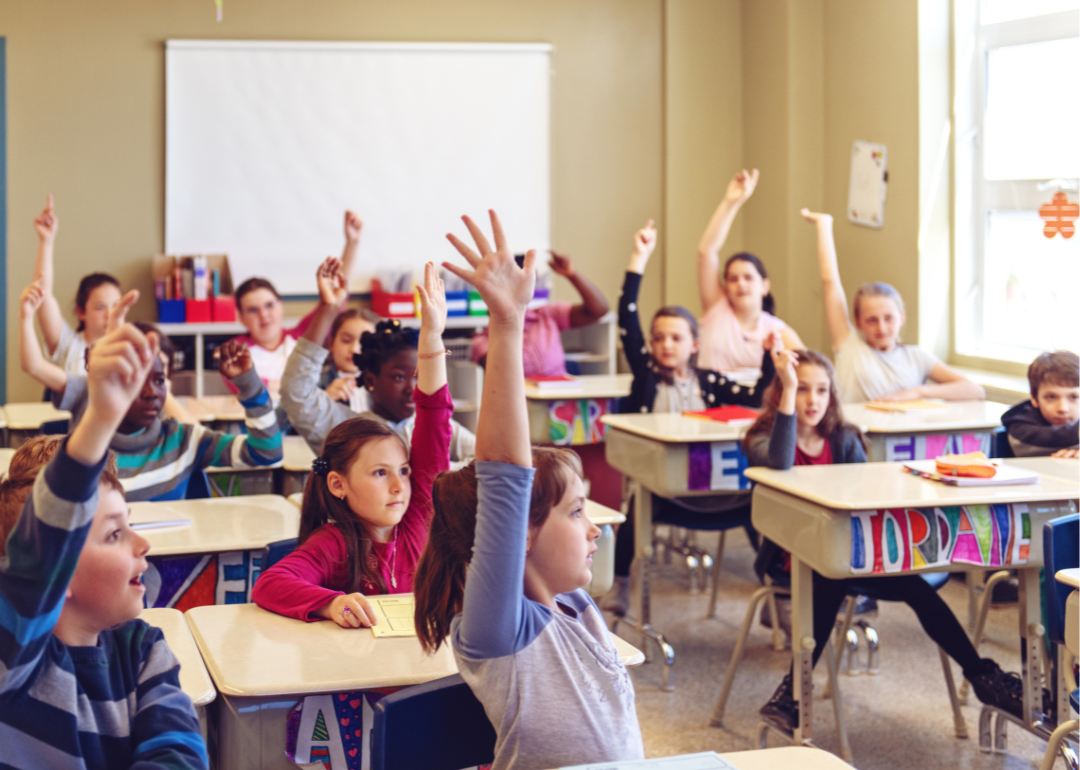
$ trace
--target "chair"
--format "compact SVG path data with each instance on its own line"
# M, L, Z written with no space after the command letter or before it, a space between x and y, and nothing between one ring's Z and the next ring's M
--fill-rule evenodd
M267 544L263 550L260 562L260 573L275 565L276 563L296 550L298 543L298 537L284 539Z
M212 497L209 479L205 469L196 468L193 469L188 481L188 485L186 490L185 499L206 499Z
M1066 648L1067 606L1071 594L1077 593L1074 589L1057 581L1054 577L1059 570L1080 567L1080 513L1055 519L1045 524L1043 538L1045 579L1047 634L1048 640L1059 647L1058 667L1059 673L1065 661L1060 651ZM1067 767L1077 768L1077 754L1066 746L1065 739L1080 728L1080 721L1063 719L1048 739L1048 746L1041 766L1043 770L1051 770L1059 751L1064 758ZM1079 710L1078 697L1080 693L1074 689L1069 698L1072 710ZM1059 676L1058 698L1064 697L1060 685L1063 678ZM1057 716L1064 716L1064 709L1059 707ZM1077 650L1069 648L1071 655L1076 656ZM1070 621L1075 625L1076 619Z
M39 426L38 435L66 435L69 431L69 419L57 420L44 422Z
M497 736L482 706L460 675L454 675L398 691L383 698L373 706L374 718L371 736L370 770L455 770L492 763Z

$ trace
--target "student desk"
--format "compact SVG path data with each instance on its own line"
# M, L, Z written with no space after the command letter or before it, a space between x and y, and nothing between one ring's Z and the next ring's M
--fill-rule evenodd
M295 768L284 756L286 717L299 700L308 695L411 686L457 673L452 650L445 644L432 656L425 655L415 637L375 639L369 629L345 629L329 621L305 622L272 613L251 604L199 607L188 612L186 618L220 695L217 766L233 770ZM642 662L643 656L629 645L616 639L620 654L629 666Z
M278 475L277 487L280 494L288 497L294 494L302 494L308 475L312 469L312 461L317 457L303 437L296 435L283 436L283 460Z
M1080 459L1074 458L1030 457L1026 458L1003 458L1001 462L1027 470L1036 472L1045 477L1049 477L1080 484Z
M794 697L801 703L800 724L794 735L796 744L811 738L812 696L811 655L814 645L812 627L812 570L831 578L872 577L881 574L985 569L999 566L1019 569L1019 605L1024 713L1033 714L1033 693L1040 693L1040 657L1042 653L1039 572L1043 560L1042 529L1046 521L1077 510L1080 484L1044 477L1036 484L977 487L955 487L904 473L901 462L796 467L783 472L761 467L748 469L745 475L757 483L753 495L753 522L758 531L791 553L793 624L792 636L796 671Z
M608 463L631 479L640 492L651 492L663 498L744 493L750 486L743 473L746 467L746 458L740 444L748 426L687 417L677 413L646 413L606 416L601 419L607 427L605 438L606 456ZM666 675L664 690L674 689L674 650L662 635L651 626L649 607L649 562L652 556L652 495L637 493L635 497L635 552L640 573L641 601L637 623L626 621L645 637L656 642L664 655Z
M57 410L50 402L30 402L26 403L10 403L3 406L3 419L7 439L6 443L13 448L17 448L29 438L37 434L42 424L48 422L66 420L70 420L72 414L68 411Z
M204 740L207 736L207 725L206 706L216 698L217 693L183 614L177 610L166 608L144 609L139 618L152 626L160 628L170 648L180 663L179 679L181 688L191 699L197 714Z
M299 529L299 511L284 498L273 494L237 498L216 498L159 502L130 503L132 523L174 512L191 519L191 525L142 530L141 534L150 541L149 568L143 579L147 587L146 604L153 607L173 607L182 611L201 605L249 602L251 586L258 573L262 550L267 543L297 536Z
M17 450L8 448L2 448L0 451L0 479L6 476L13 456Z
M980 450L991 456L993 446L992 433L1001 427L1001 416L1010 407L1003 404L981 400L948 402L946 409L901 413L891 413L868 409L862 404L843 404L844 419L861 428L868 436L870 447L867 458L872 462L884 462L932 459L947 453L963 453Z

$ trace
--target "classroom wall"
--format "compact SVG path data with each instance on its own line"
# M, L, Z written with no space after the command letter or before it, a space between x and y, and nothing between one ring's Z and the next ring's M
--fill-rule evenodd
M37 240L31 222L53 191L61 224L57 246L56 297L69 312L79 277L96 269L110 272L145 295L132 317L154 320L147 261L163 247L164 171L164 39L199 38L502 42L549 42L555 46L553 88L553 245L576 258L578 266L615 301L633 232L648 216L662 218L663 0L318 0L224 0L224 23L215 23L212 0L176 0L164 4L139 0L26 0L6 3L0 19L0 35L7 36L9 140L8 399L39 400L42 389L19 371L17 341L18 296L31 277ZM646 313L660 304L661 281L645 284L641 305ZM573 298L573 290L560 281L558 297ZM297 315L311 305L287 307L286 315Z

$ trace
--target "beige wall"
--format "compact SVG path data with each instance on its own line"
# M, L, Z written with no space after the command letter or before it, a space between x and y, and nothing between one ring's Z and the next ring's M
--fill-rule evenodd
M355 0L225 0L225 22L216 24L212 2L134 2L130 0L9 0L0 16L0 35L7 36L9 185L8 401L38 399L42 390L18 369L16 298L31 277L37 240L31 224L50 191L55 193L61 228L58 237L56 295L64 308L71 306L79 277L95 270L108 271L145 293L134 317L154 319L148 259L163 246L164 134L164 39L173 38L416 40L487 42L549 42L555 46L553 90L553 245L572 255L612 300L617 294L632 232L648 217L662 214L662 0ZM646 309L660 304L660 281L645 284L642 301ZM574 290L561 284L558 294L567 298Z

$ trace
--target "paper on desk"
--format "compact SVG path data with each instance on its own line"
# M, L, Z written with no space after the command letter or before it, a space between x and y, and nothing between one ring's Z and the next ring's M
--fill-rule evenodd
M1037 483L1040 478L1040 474L1002 463L998 464L996 474L989 478L945 476L937 472L936 459L904 462L904 467L925 478L955 486L987 486L1029 484Z
M159 503L136 502L129 504L130 513L129 524L133 530L145 530L172 527L183 527L192 525L190 517Z
M564 768L560 770L739 770L736 766L726 761L715 752L700 752L702 753L689 754L663 758L580 765Z
M385 637L408 637L417 635L414 620L415 603L413 594L393 594L367 597L373 608L377 619L376 625L371 627L373 634L376 638Z

